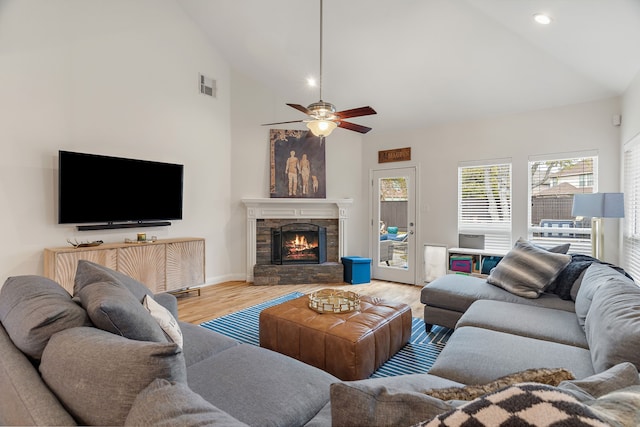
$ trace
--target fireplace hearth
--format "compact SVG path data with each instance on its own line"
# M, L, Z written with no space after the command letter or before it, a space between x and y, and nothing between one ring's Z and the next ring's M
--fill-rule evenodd
M301 223L295 222L271 229L271 263L276 265L299 264L321 264L327 261L327 232L325 227L310 223Z

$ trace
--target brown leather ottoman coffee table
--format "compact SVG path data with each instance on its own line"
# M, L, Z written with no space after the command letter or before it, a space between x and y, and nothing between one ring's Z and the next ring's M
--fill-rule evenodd
M308 297L306 295L266 309L260 313L259 326L260 346L289 356L324 370L343 380L357 380L367 378L409 341L411 334L412 317L410 308L407 304L390 302L366 296L360 296L360 310L342 314L318 313L308 307Z

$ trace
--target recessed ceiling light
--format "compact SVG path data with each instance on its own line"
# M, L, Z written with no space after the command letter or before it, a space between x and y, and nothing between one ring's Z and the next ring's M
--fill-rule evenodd
M316 85L316 81L313 77L309 77L308 79L307 77L307 82L308 86L313 87L317 86Z
M549 16L545 14L541 13L536 13L538 14L533 15L533 19L538 23L542 25L548 25L552 22L552 18Z

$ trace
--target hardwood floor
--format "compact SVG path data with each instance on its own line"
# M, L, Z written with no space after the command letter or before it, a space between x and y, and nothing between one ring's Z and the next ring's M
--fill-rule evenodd
M199 296L194 292L178 295L178 307L179 319L186 322L197 324L225 315L292 292L301 292L306 294L324 288L330 288L354 291L362 295L374 296L390 301L407 303L411 308L413 317L423 318L423 305L420 301L420 293L422 286L411 285L375 280L368 284L350 285L345 283L329 284L255 286L243 281L234 281L203 287Z

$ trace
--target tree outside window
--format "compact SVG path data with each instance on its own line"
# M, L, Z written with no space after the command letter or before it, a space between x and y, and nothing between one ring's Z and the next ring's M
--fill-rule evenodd
M596 186L597 156L550 159L529 161L529 239L547 247L567 242L571 243L570 251L576 253L591 254L591 230L590 226L591 218L575 217L571 214L574 195L597 192Z
M458 227L459 233L468 234L483 234L485 238L485 250L509 250L511 246L511 163L498 163L494 164L459 166L458 171L459 178L458 197Z

